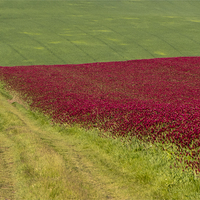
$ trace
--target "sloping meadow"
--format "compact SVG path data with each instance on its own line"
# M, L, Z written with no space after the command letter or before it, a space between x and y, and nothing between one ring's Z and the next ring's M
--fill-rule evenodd
M79 124L85 128L96 127L101 130L112 133L113 137L122 136L136 137L141 140L159 145L177 159L176 167L178 162L182 167L192 170L196 173L200 172L200 159L199 155L200 149L200 57L178 57L174 58L163 58L136 60L117 62L97 63L69 65L33 66L0 67L0 80L6 83L7 89L17 91L21 98L27 102L33 110L37 110L51 117L55 123L66 124Z

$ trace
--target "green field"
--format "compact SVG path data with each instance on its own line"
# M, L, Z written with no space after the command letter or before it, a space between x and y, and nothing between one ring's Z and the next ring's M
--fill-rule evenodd
M182 1L155 0L127 1L123 0L119 1L115 0L110 1L94 0L49 1L45 0L37 1L24 0L16 1L0 0L0 66L32 65L41 64L59 64L82 63L106 61L115 61L161 57L196 56L200 56L200 14L199 10L200 6L200 1L194 1L190 0Z

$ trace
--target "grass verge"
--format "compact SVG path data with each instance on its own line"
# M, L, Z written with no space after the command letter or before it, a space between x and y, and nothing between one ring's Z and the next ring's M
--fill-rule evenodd
M9 103L5 97L9 98L9 94L1 87L0 102L0 156L1 160L0 165L0 199L87 199L200 199L200 180L189 172L184 172L180 169L175 168L169 169L175 161L172 156L160 149L150 145L141 143L135 139L129 142L125 139L123 143L121 138L115 139L100 137L100 132L94 129L90 130L86 130L77 126L66 126L52 125L50 120L41 114L26 109L20 104L16 102Z

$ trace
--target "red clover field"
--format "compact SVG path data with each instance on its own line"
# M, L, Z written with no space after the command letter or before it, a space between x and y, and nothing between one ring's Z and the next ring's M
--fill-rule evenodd
M113 137L122 136L136 137L144 142L148 142L159 145L177 159L175 166L181 166L185 169L193 170L196 174L200 172L200 159L199 155L200 151L200 57L176 57L174 58L162 58L99 63L41 66L30 66L0 67L0 80L6 83L8 89L12 91L17 91L22 99L29 103L31 108L44 113L45 115L50 116L55 123L64 124L79 124L86 128L95 127L101 130L112 133Z

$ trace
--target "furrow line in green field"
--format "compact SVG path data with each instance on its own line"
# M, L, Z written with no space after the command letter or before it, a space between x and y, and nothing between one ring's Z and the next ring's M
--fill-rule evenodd
M49 48L46 46L48 45L46 45L42 42L41 42L33 37L33 35L31 38L31 36L27 34L26 37L28 37L32 40L39 44L43 47L48 51L49 51L51 55L52 55L64 63L66 63L66 61L62 58L59 56Z
M117 51L107 43L99 38L94 36L90 34L78 27L75 27L85 33L91 37L95 38L95 39L100 41L102 43L109 47L112 51L116 53L124 60L127 58L122 54Z
M34 23L40 25L42 28L46 28L45 29L50 31L52 33L59 37L65 39L63 40L67 41L73 45L78 49L84 53L87 57L92 59L92 61L96 61L95 58L94 58L88 53L81 48L80 45L75 44L74 42L63 36L59 34L58 34L49 27L46 26L38 22L34 21L31 21ZM64 63L66 63L65 61Z
M165 27L166 29L172 31L177 34L179 34L179 35L184 37L188 39L194 43L194 45L198 44L200 47L200 41L198 41L192 38L192 36L190 37L185 34L183 34L183 32L175 30L175 29L167 27Z
M84 31L84 30L77 26L75 26L77 29L91 37L95 39L95 40L99 40L100 42L104 44L114 52L118 54L122 59L126 59L125 56L117 51L107 43L99 38L96 37L92 35L88 32ZM63 20L57 19L59 21L65 24L66 24Z
M132 41L133 42L139 47L148 53L151 57L155 58L155 55L151 53L148 49L143 46L144 45L138 44L140 43L135 40L132 40L134 39L129 37L129 36L124 35L117 31L112 28L109 27L105 25L101 24L102 26L108 28L109 29L118 35L120 35L122 38L131 39Z
M173 49L176 51L181 55L178 56L184 56L184 54L179 51L176 47L173 46L175 45L173 45L168 42L163 38L159 36L154 34L147 31L140 30L146 33L148 33L148 35L151 35L157 38L162 41L168 45Z
M13 46L15 45L11 45L11 42L6 38L1 35L0 38L1 38L1 42L7 46L11 48L11 49L19 55L20 55L20 57L24 58L22 59L27 59L18 49Z

